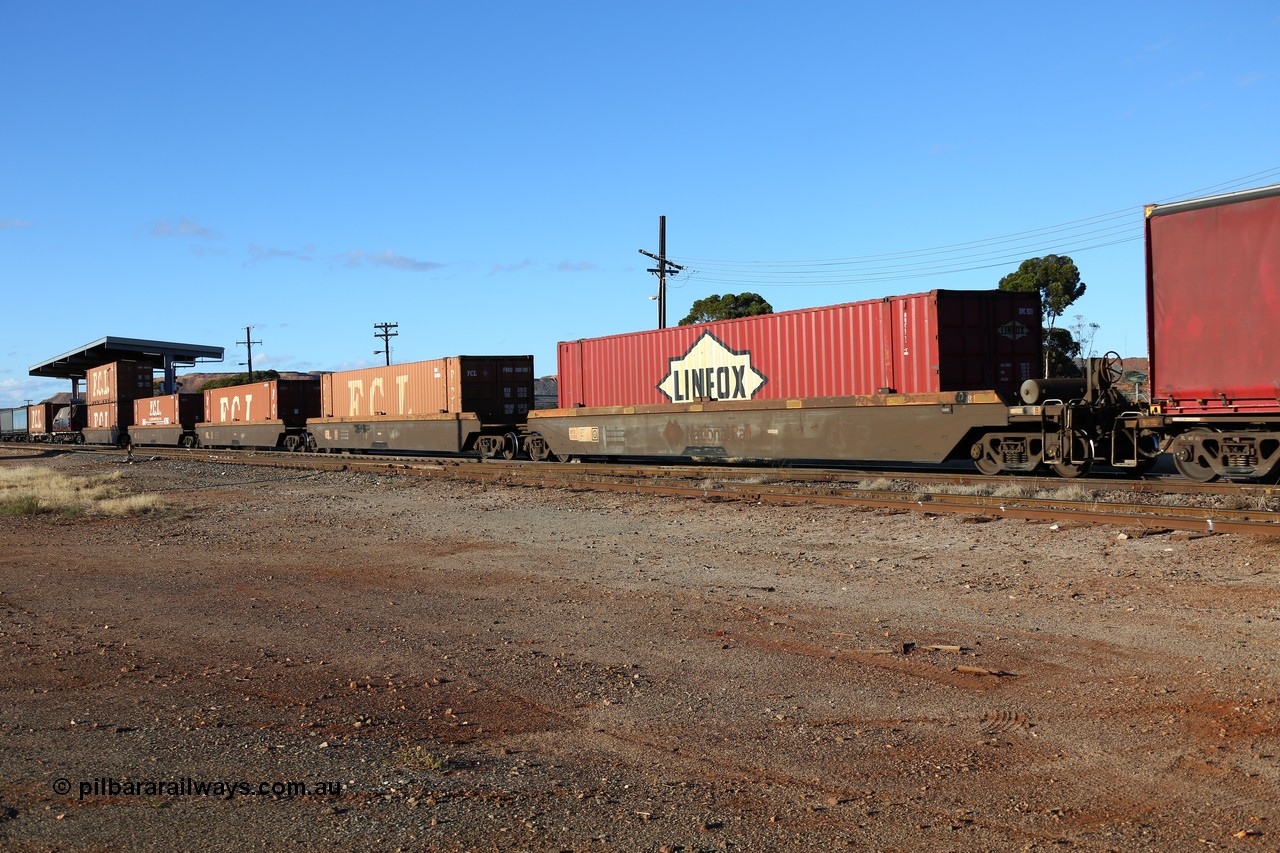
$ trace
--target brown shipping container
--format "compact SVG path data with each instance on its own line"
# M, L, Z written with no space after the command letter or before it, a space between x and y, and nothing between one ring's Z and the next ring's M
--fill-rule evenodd
M1026 379L1039 376L1041 359L1040 310L1038 294L979 291L939 291L569 342L558 344L560 408L644 405L710 400L775 400L876 394L887 390L901 394L990 389L1012 397Z
M88 405L85 429L96 430L124 429L132 425L133 407L131 403L113 402Z
M208 390L204 392L204 422L212 424L227 423L257 423L271 421L283 421L286 426L303 427L307 419L318 415L320 408L320 383L318 379L283 379Z
M153 383L154 370L149 366L132 361L118 361L89 369L86 374L86 389L85 402L90 405L119 401L132 401L139 398L152 396L154 392Z
M54 413L54 403L39 403L28 407L28 430L30 435L42 435L52 432Z
M459 356L455 357L325 374L321 380L321 417L347 419L382 418L410 418L425 415L475 413L485 423L524 422L533 400L533 356Z
M141 426L162 426L181 425L189 428L202 419L204 410L204 401L202 393L188 392L151 397L135 400L133 404L134 424Z
M1152 401L1163 404L1167 413L1192 414L1280 411L1280 340L1275 332L1280 326L1280 184L1230 194L1148 207L1146 213L1148 326Z

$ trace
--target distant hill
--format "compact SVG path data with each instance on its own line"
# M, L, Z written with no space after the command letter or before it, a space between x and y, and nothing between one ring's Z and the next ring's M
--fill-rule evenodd
M230 372L224 373L191 373L177 377L178 392L190 392L199 391L203 385L210 381L236 375ZM318 379L322 372L297 372L283 371L278 375L283 379ZM158 390L160 380L157 378L157 388ZM157 394L161 392L157 390Z

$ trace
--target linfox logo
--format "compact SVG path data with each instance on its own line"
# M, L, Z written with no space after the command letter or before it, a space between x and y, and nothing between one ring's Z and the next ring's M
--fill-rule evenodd
M1016 320L1013 320L999 327L997 331L1001 335L1013 341L1016 341L1029 334L1029 328Z
M729 348L709 331L703 333L683 356L670 359L668 374L656 388L672 402L683 402L703 398L714 400L749 400L769 380L752 366L750 350L738 352Z

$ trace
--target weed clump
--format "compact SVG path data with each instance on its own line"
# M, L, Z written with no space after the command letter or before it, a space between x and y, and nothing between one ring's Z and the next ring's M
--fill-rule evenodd
M0 516L58 515L67 519L87 515L120 517L159 512L167 507L160 496L149 494L128 494L120 483L120 473L89 477L75 477L33 466L0 468Z

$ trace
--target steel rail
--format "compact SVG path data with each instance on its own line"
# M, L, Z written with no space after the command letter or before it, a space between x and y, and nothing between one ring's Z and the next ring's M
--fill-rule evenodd
M811 482L780 484L734 483L725 479L728 473L759 478L762 469L670 466L601 466L577 464L480 462L463 458L393 457L357 455L307 454L147 447L136 452L137 457L181 458L220 464L241 464L267 467L486 480L526 486L663 495L692 499L741 501L782 504L806 504L948 513L1131 526L1147 530L1181 530L1211 533L1237 533L1280 535L1280 512L1071 500L1052 497L1015 497L833 488L829 471L815 471ZM1057 482L1116 491L1114 481L1058 481L1041 478L998 478L928 474L926 482L982 485L1022 483L1040 487ZM119 448L93 448L65 445L57 449L73 452L120 452ZM677 484L669 480L716 479L715 485ZM894 478L919 483L916 473L891 472ZM1259 487L1258 493L1270 497L1274 487ZM1225 493L1240 492L1240 484L1222 484L1236 487ZM1194 488L1194 495L1209 490ZM1154 491L1139 487L1136 492Z

